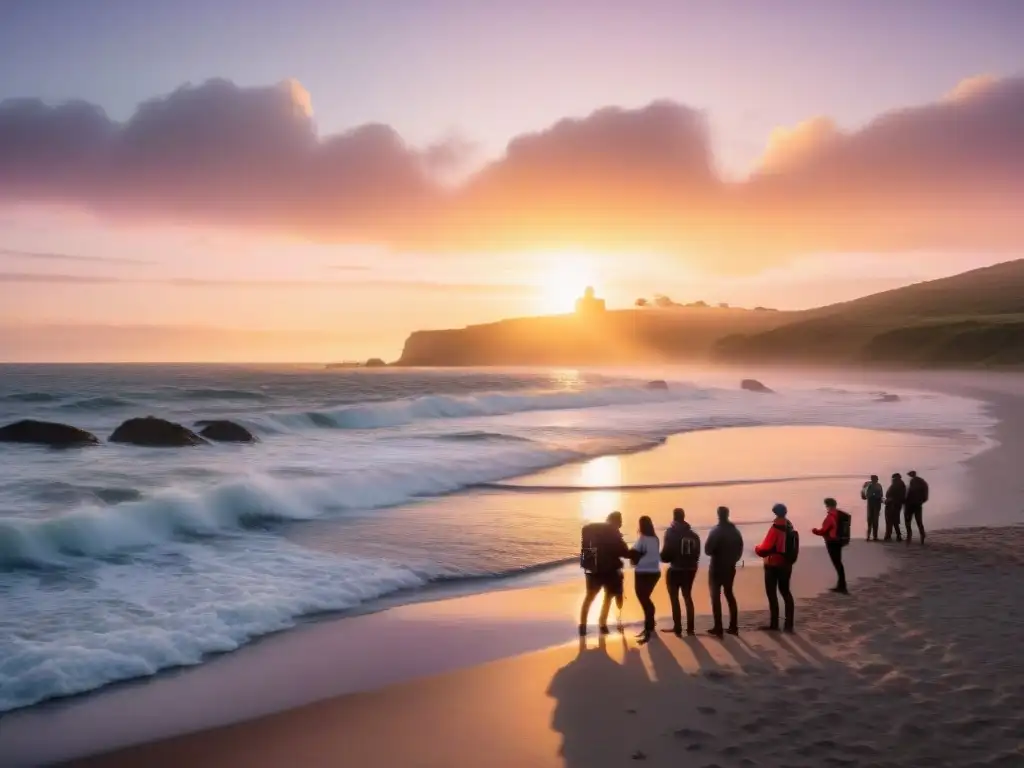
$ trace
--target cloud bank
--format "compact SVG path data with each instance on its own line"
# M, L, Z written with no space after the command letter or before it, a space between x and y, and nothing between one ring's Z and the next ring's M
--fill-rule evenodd
M512 250L574 248L630 252L653 249L676 253L698 265L721 270L751 270L820 251L1009 250L1024 248L1020 211L1024 194L1024 78L980 77L966 80L937 102L882 114L859 130L843 131L824 115L774 132L756 170L744 181L725 182L716 171L704 115L693 108L667 101L632 110L608 108L512 139L503 155L455 185L441 182L439 170L457 164L465 147L455 143L412 148L389 125L369 124L327 137L317 132L310 95L294 80L269 87L243 88L222 79L185 87L142 104L125 123L112 122L96 105L80 102L51 106L32 99L0 102L0 202L73 204L110 218L168 220L270 230L346 244L375 244L396 250L493 253Z

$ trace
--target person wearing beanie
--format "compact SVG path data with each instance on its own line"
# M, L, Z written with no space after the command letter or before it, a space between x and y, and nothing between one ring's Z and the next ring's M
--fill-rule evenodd
M719 523L709 534L705 544L705 553L710 559L708 577L714 625L707 633L720 638L727 634L738 635L738 608L733 589L737 564L743 556L744 541L740 531L729 519L730 513L728 507L720 506L717 511ZM721 601L723 589L729 609L730 619L728 628L723 630Z
M795 605L790 586L793 565L796 561L799 549L799 535L787 518L788 510L784 504L778 503L771 508L775 518L767 534L761 544L755 547L755 553L763 558L766 595L769 605L770 617L769 624L759 628L764 631L779 631L779 613L778 594L782 596L785 608L784 632L794 632Z
M826 516L820 528L812 529L813 534L822 537L825 541L827 552L836 571L838 580L836 586L829 591L849 595L846 580L845 568L842 561L843 544L840 540L839 511L835 499L827 498L823 501L826 508Z
M900 527L900 520L907 493L907 487L899 473L893 473L891 483L885 494L885 516L886 528L884 540L891 541L894 530L897 541L902 541L902 535Z

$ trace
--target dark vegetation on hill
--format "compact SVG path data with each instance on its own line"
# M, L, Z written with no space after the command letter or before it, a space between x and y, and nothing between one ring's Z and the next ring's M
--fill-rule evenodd
M848 363L894 366L1000 366L1024 364L1024 259L868 296L857 300L800 313L784 325L762 332L728 335L716 344L712 357L725 362L755 362Z

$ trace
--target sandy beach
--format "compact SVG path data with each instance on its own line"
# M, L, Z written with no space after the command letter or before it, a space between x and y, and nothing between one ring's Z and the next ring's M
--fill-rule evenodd
M939 518L925 548L854 542L846 552L853 592L849 597L819 594L834 578L823 549L808 547L802 555L794 585L799 601L796 636L754 632L765 617L760 565L748 561L737 582L742 613L740 638L665 638L641 648L627 635L568 642L581 592L577 581L560 581L403 606L370 615L315 624L275 636L202 667L6 716L0 723L0 764L33 765L135 744L76 764L107 766L235 765L528 766L813 766L1024 765L1024 700L1015 645L1024 625L1015 613L1024 573L1024 529L1011 526L1024 518L1024 484L1016 470L1024 429L1019 377L908 376L899 383L985 398L1000 420L994 438L1000 444L968 461L958 483L957 508ZM710 626L706 590L697 587L698 631ZM627 602L625 620L634 625L639 617L635 599ZM817 498L822 490L810 482L807 496Z
M332 700L257 721L138 748L79 764L94 766L269 766L294 765L469 766L619 766L637 763L659 766L1019 766L1024 760L1024 664L1016 652L1021 626L1016 610L1024 567L1024 529L978 529L938 533L926 547L901 550L896 569L860 583L851 597L821 597L801 603L800 633L793 636L745 632L738 638L657 641L641 649L617 637L591 640L402 686ZM745 627L759 619L748 615Z

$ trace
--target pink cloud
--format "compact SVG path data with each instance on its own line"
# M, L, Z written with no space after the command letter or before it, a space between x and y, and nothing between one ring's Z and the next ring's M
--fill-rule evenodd
M511 140L504 155L454 186L441 180L438 173L457 165L472 148L456 140L425 148L410 147L389 125L367 124L337 135L319 136L309 95L297 82L245 89L220 79L189 86L143 103L126 123L113 122L96 106L80 102L50 107L33 99L0 102L0 198L13 202L72 204L108 217L206 223L290 233L326 241L422 251L476 252L571 247L630 252L645 248L680 253L712 269L751 269L817 251L924 249L1011 250L1024 246L1018 201L1024 199L1024 78L967 80L938 102L885 113L858 130L844 132L821 116L772 135L760 166L748 180L728 183L717 174L703 114L683 105L663 101L635 110L605 108Z

